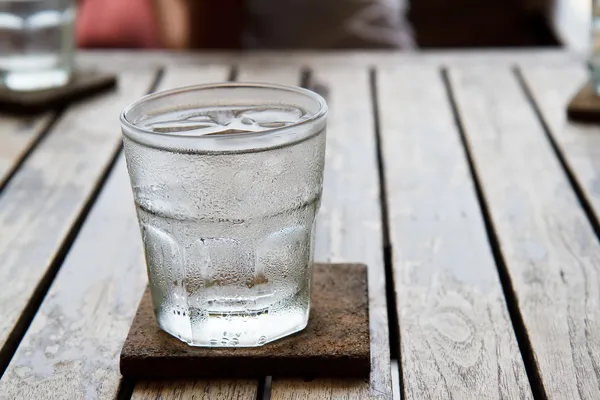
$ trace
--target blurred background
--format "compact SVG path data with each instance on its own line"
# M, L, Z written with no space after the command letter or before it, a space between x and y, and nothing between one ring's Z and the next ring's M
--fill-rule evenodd
M77 44L82 48L247 49L293 49L394 48L406 50L423 49L491 47L561 46L578 51L585 51L589 45L591 0L300 0L79 0L77 23Z

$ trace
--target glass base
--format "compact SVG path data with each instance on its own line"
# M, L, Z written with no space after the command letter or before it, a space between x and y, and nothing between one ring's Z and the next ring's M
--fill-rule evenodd
M50 70L36 71L7 71L2 74L2 84L9 89L15 91L33 91L49 89L66 85L70 78L70 73L63 69L48 69Z
M246 301L243 307L214 308L215 302L208 301L206 306L212 303L213 307L198 308L193 306L185 307L171 303L164 303L155 309L155 316L161 329L191 346L214 347L257 347L297 332L303 330L307 325L309 317L310 303L310 290L306 287L293 295L264 307L256 308L251 307L256 301Z
M248 314L210 315L191 325L189 321L194 321L194 310L190 310L192 317L176 316L170 317L160 316L159 321L159 326L168 333L192 346L209 347L257 347L303 330L308 325L308 311L298 309L291 312L276 314L263 313L250 316Z

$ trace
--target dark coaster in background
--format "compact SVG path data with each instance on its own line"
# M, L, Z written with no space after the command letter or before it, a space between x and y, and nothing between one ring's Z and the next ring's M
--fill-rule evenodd
M568 119L585 122L600 122L600 97L595 94L595 91L592 83L588 82L578 91L568 104L567 111Z
M368 378L370 371L370 347L366 266L361 264L315 264L313 274L313 285L311 311L308 326L297 334L254 348L210 348L189 346L161 330L155 322L149 290L145 292L121 352L120 363L121 372L124 376L138 379L221 378L258 378L266 376L314 378L319 377L341 377Z
M35 91L12 91L5 88L0 88L0 111L22 114L32 114L51 109L55 109L71 102L96 93L116 87L117 80L115 75L96 71L76 71L69 83L61 87Z

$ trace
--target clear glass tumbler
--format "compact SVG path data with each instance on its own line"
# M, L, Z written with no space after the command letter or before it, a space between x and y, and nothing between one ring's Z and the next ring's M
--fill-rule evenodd
M65 85L70 78L72 72L74 60L74 37L73 30L75 11L74 0L0 0L0 85L14 91L28 91L45 89Z
M163 330L191 345L224 347L235 346L258 346L301 330L307 325L309 313L315 219L321 198L325 149L326 102L318 95L302 88L262 84L224 83L183 88L149 95L126 108L121 116L125 154L145 250L147 269L156 319Z

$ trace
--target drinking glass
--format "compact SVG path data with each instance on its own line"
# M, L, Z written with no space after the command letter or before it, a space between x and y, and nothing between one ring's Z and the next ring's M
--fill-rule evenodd
M74 38L73 29L75 10L74 0L0 0L0 87L4 87L14 91L28 91L44 89L63 85L67 83L72 73L74 53Z
M125 154L144 246L150 288L157 322L163 330L191 345L202 346L258 346L301 330L307 325L309 313L315 218L321 200L325 149L325 131L327 107L322 97L303 88L263 84L224 83L188 87L149 95L126 108L121 116Z

